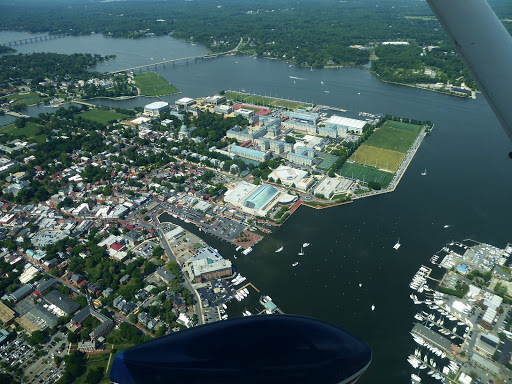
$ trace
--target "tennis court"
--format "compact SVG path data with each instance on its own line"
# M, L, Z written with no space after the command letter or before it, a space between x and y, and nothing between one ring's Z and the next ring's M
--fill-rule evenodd
M339 156L338 156L330 154L318 165L318 168L325 170L326 170L330 169L339 158Z

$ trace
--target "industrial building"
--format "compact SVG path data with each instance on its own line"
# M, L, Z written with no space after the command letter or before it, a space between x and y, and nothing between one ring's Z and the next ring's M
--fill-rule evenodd
M476 341L475 345L475 349L480 352L490 357L495 353L498 347L500 341L498 337L489 333L480 334Z
M167 102L157 101L159 102L154 102L149 104L144 107L144 114L151 116L158 116L162 113L168 110L169 110L169 105Z
M314 160L315 154L314 150L306 147L300 146L295 146L295 152L291 152L287 154L287 159L292 162L301 165L312 166Z
M236 145L232 145L229 150L232 153L240 157L255 161L262 162L268 160L270 157L270 153L242 147Z
M500 296L494 295L489 299L485 299L482 304L487 307L485 312L483 315L481 320L479 324L485 329L492 330L496 316L498 315L499 308L501 305L503 300Z
M362 134L364 126L367 124L366 121L349 118L333 115L325 123L325 128L336 129L338 136L346 136L348 133L353 132L357 134Z

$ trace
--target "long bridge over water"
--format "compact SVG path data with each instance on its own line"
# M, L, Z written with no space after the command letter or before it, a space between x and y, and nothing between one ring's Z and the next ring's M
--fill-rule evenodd
M202 59L206 59L215 58L221 56L231 55L236 54L243 42L243 38L240 38L238 45L233 49L226 52L196 56L187 57L183 58L167 60L134 67L110 72L112 74L116 74L130 72L137 70L141 71L144 69L148 70L151 68L156 68L161 65L165 68L165 64L173 64L173 65L177 62L186 61L188 64L188 60L192 60L196 61Z
M188 63L189 59L190 61L194 60L194 62L201 59L208 59L226 55L233 54L231 50L230 52L226 52L214 54L210 54L198 56L194 56L182 58L167 60L149 64L118 70L109 72L112 74L116 74L130 72L138 70L142 72L143 69L149 70L151 68L157 68L157 66L161 66L165 67L165 64L174 64L178 62L185 61Z
M56 34L54 35L45 35L32 37L13 41L4 43L0 43L0 45L7 46L12 47L10 46L14 46L32 43L45 41L70 36L67 34Z

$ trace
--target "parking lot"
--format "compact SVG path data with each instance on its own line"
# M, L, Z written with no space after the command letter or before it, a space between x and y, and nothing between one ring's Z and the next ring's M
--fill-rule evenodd
M213 322L221 320L221 318L225 311L222 304L224 304L231 300L236 292L234 288L228 285L228 281L218 279L207 284L207 286L197 289L200 300L204 303L206 300L208 303L208 307L204 307L204 313L205 323Z
M21 368L24 372L26 379L24 382L46 384L53 383L59 379L62 375L64 366L57 367L53 360L57 356L63 358L67 352L68 344L65 335L58 332L51 338L49 342L42 347L32 347L20 337L7 342L0 347L0 360L8 363L12 368ZM43 356L38 358L35 355L37 350L46 352Z
M239 236L240 233L245 229L245 225L239 223L230 219L222 217L217 217L213 223L214 224L201 223L201 228L205 231L214 235L222 239L230 242Z

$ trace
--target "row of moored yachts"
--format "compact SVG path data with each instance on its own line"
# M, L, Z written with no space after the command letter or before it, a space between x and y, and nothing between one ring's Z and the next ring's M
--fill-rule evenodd
M410 288L417 291L421 294L425 289L428 290L430 289L426 286L427 281L426 278L428 276L429 270L427 267L422 266L414 276L410 284Z
M241 275L235 275L235 278L231 280L231 284L234 286L236 286L240 284L246 280L246 277L244 277Z
M237 301L241 301L246 298L249 294L249 291L246 287L235 293L235 298Z

